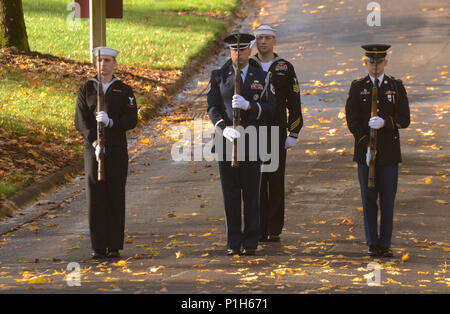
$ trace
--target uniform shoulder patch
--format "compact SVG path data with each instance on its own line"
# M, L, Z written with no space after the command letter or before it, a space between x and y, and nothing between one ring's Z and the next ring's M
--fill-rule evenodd
M128 97L129 101L128 107L132 108L136 107L136 105L134 101L134 97Z

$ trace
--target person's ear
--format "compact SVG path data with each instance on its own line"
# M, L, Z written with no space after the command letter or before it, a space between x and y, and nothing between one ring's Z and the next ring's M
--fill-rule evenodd
M385 65L385 68L388 64L388 59L385 59L384 67Z

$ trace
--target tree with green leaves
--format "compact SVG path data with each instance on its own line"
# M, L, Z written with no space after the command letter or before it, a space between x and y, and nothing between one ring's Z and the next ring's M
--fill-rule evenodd
M30 51L24 18L22 0L0 0L0 48L15 47L22 51L28 52Z

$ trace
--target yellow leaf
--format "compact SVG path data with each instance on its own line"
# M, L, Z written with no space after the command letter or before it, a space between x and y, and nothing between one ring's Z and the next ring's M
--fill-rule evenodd
M47 282L47 280L42 276L36 276L38 277L33 277L28 280L28 283L31 284L43 284Z
M436 200L434 201L440 205L446 205L449 203L447 201L443 200Z
M317 155L318 154L317 151L313 151L313 150L306 149L305 152L306 154L313 155Z
M409 260L410 256L409 257L409 253L404 253L401 258L401 262L405 262L405 261Z
M40 228L38 226L34 225L30 225L28 228L28 230L32 231L36 230L40 230Z
M176 257L177 259L185 257L185 254L183 252L179 251L175 253L176 255Z
M145 144L149 144L150 143L150 139L148 138L142 138L140 141L140 143Z
M118 267L126 266L126 262L127 263L125 260L121 260L116 263L113 263L110 265L115 266L120 266Z
M209 256L209 253L204 253L206 254L201 255L201 257L205 257Z

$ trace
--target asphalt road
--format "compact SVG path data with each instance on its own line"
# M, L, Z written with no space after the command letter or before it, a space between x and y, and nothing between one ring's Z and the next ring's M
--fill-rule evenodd
M261 245L254 257L225 256L225 233L223 203L217 163L213 161L173 161L171 153L186 137L172 133L177 125L188 129L195 125L209 131L212 127L205 114L205 97L194 98L206 87L210 71L223 63L228 55L226 50L212 60L186 90L175 98L162 116L130 135L130 168L127 191L126 243L121 259L90 260L90 245L83 176L78 177L12 218L0 222L0 292L47 292L206 293L408 293L449 292L448 262L449 256L449 149L448 145L449 75L447 51L449 47L449 4L445 1L381 1L381 27L367 26L367 1L264 1L261 10L243 20L240 25L243 30L251 30L254 23L270 24L278 29L277 52L295 65L301 86L305 125L301 131L299 144L288 153L286 184L286 221L281 243ZM370 259L366 254L359 187L355 167L352 161L353 138L347 129L343 112L347 91L352 80L365 74L360 45L369 42L389 43L393 46L386 73L402 79L408 90L413 122L409 128L401 131L404 162L401 166L394 222L393 259ZM372 262L377 262L379 285L368 285L372 271L367 266ZM80 267L80 277L74 269L68 267L70 262ZM191 136L197 140L201 134L194 131Z

